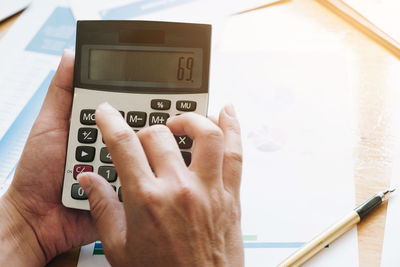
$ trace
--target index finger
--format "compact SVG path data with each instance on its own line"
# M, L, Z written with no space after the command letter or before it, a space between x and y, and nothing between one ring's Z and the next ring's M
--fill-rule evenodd
M119 177L124 197L124 201L129 199L143 184L151 181L154 177L141 144L138 138L134 132L126 123L118 111L107 103L103 103L97 108L95 116L97 124L100 130L109 151L111 155Z

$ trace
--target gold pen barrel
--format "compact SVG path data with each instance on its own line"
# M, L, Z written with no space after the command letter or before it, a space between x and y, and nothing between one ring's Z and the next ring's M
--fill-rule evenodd
M356 224L360 221L360 217L356 211L353 211L339 221L318 235L313 239L309 242L304 245L291 255L278 265L278 267L287 267L300 266L316 254L325 247L331 243L350 229Z

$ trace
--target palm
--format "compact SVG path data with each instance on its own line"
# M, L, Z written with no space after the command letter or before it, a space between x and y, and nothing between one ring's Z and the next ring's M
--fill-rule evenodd
M15 201L22 214L32 227L39 241L48 261L53 257L72 248L94 241L97 237L89 212L68 209L61 204L61 195L69 120L69 111L72 99L72 92L63 88L53 81L42 109L33 127L16 171L13 182L8 193ZM64 103L56 103L61 99ZM67 74L72 76L72 72Z

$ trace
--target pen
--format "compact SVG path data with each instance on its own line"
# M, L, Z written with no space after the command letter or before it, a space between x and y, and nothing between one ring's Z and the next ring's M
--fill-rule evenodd
M369 199L359 206L357 207L344 217L335 224L330 227L318 235L310 241L304 245L291 255L278 265L278 267L286 267L299 266L307 261L325 247L349 230L356 224L358 223L377 207L384 202L395 189L377 193Z

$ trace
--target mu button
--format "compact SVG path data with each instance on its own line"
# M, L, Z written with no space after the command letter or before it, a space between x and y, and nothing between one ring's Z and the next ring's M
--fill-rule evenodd
M77 161L84 162L90 162L94 160L95 154L95 149L94 147L86 146L78 146L76 150L76 152L75 156Z

